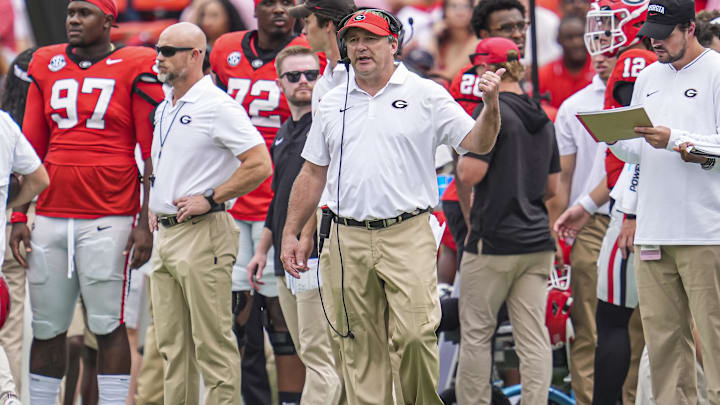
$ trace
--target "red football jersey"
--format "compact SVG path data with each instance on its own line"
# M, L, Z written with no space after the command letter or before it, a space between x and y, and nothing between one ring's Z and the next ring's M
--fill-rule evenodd
M210 55L210 63L220 85L226 89L227 93L241 103L247 112L252 122L264 138L268 149L273 144L276 134L282 123L290 117L290 113L285 96L275 82L277 75L274 63L277 53L285 47L296 45L310 47L304 36L296 36L289 39L284 46L274 51L262 51L257 48L257 31L242 31L225 34L216 40ZM272 176L252 192L240 197L230 211L231 215L237 220L258 221L264 220L273 194L271 188ZM321 73L325 62L321 62Z
M139 143L145 159L150 156L153 129L150 115L158 101L162 100L163 93L154 71L155 51L142 47L121 47L98 61L88 61L75 55L66 43L39 48L35 53L27 71L34 81L28 92L23 131L43 161L50 177L50 186L38 197L37 213L45 216L76 218L93 218L115 215L135 215L140 208L138 171L134 155L135 146Z
M465 110L468 114L472 116L474 110L482 99L482 93L478 86L479 80L474 67L470 62L462 68L458 74L452 79L449 90L451 95Z
M616 86L621 83L635 83L640 72L647 66L657 61L657 57L655 53L651 51L642 49L632 49L621 53L609 78L607 84L604 101L604 109L610 109L623 107L623 104L615 98L614 93ZM605 162L608 188L612 189L617 181L625 163L619 159L608 149L606 153L606 160Z

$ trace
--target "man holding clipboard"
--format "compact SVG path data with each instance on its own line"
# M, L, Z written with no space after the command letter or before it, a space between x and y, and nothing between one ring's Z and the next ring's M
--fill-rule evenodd
M692 157L692 164L685 163L672 152L680 143L691 140L720 142L717 129L720 125L720 55L701 46L695 37L694 4L693 0L652 0L648 8L648 18L639 35L649 36L659 62L646 68L640 73L634 89L631 105L642 105L655 126L640 126L633 129L639 138L617 142L610 146L613 153L625 162L642 164L642 186L638 192L638 210L635 254L639 257L636 272L641 312L652 372L653 394L658 404L697 403L697 391L694 369L695 354L691 320L695 319L704 353L720 353L720 266L720 181L714 159ZM708 398L710 403L720 403L720 356L706 356L704 366L708 382Z

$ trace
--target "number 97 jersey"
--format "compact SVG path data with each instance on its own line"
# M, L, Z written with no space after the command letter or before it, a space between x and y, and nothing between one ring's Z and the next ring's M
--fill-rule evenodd
M43 162L50 176L50 186L39 196L36 213L46 216L89 219L113 215L134 215L140 209L138 171L134 156L135 147L139 142L144 158L149 157L152 138L152 124L150 114L158 101L162 100L163 93L154 71L155 53L152 49L141 47L128 47L120 48L96 60L86 60L73 53L71 47L65 44L41 47L33 56L28 72L33 81L29 89L23 126L23 131Z

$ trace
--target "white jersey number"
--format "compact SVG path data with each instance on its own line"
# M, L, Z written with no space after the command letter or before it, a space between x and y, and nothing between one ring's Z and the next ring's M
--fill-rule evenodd
M259 80L251 84L251 79L236 78L229 78L227 93L232 96L235 92L234 98L242 104L245 98L248 94L254 97L260 97L265 91L267 94L267 98L256 98L251 101L247 111L252 123L256 126L276 128L280 128L281 124L281 119L279 114L267 116L261 116L259 112L270 112L274 111L279 107L280 101L280 90L274 81L268 80Z
M91 94L97 89L101 90L91 117L86 120L86 127L92 129L105 129L105 124L104 117L107 110L114 91L115 83L115 79L89 78L85 78L83 82L81 90L78 82L74 79L62 79L55 82L52 87L51 93L50 106L55 110L65 110L65 118L57 113L52 113L51 118L57 123L58 128L65 129L72 128L78 124L78 89L82 93L87 94Z
M461 80L460 89L461 94L469 95L473 95L477 97L482 97L482 92L479 87L479 79L480 79L477 75L468 73L463 75Z
M623 78L627 78L632 77L636 78L639 74L646 66L646 60L641 57L636 57L634 58L625 58L624 63Z

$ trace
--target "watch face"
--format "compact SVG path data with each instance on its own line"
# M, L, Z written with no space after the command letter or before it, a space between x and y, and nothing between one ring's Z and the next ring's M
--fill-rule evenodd
M207 189L203 194L204 197L209 198L213 197L214 193L214 189Z

